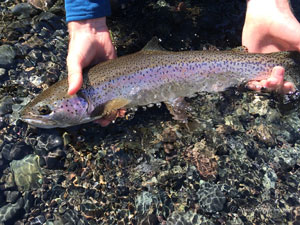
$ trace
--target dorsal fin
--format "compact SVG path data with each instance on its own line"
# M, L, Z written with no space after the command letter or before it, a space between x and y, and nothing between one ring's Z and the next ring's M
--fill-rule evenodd
M144 47L142 50L143 51L165 51L165 49L164 48L160 46L159 41L159 40L155 35Z
M242 53L249 53L248 50L249 49L245 46L240 46L236 47L230 50L232 51Z

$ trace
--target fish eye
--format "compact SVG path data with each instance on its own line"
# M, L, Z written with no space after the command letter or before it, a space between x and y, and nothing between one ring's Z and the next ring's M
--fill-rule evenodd
M39 107L38 111L40 114L41 115L47 115L51 113L52 112L49 106L48 105L44 105L44 106Z

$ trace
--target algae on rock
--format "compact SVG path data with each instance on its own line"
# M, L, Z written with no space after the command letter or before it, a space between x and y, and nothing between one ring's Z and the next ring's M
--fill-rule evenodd
M42 178L42 174L41 169L39 165L39 157L40 156L31 154L27 156L21 160L13 160L10 164L11 169L13 173L15 182L18 187L19 191L26 191L40 187Z

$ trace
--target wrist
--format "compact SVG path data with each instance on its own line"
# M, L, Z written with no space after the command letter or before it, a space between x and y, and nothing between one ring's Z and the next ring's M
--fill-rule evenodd
M106 23L106 17L100 17L102 18L89 19L77 21L72 21L68 23L68 29L70 37L72 37L73 33L76 32L92 33L94 34L108 30Z

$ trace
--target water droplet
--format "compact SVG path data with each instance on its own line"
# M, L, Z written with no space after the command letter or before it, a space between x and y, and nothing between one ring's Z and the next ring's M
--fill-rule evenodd
M160 103L156 103L156 106L159 108L163 105L159 102Z
M127 113L126 116L127 121L128 120L132 120L134 118L134 114L136 113L132 112L131 113Z
M154 104L150 103L152 104L149 104L146 106L150 108L154 106Z
M77 141L80 142L84 142L85 140L84 136L80 135L77 137Z

